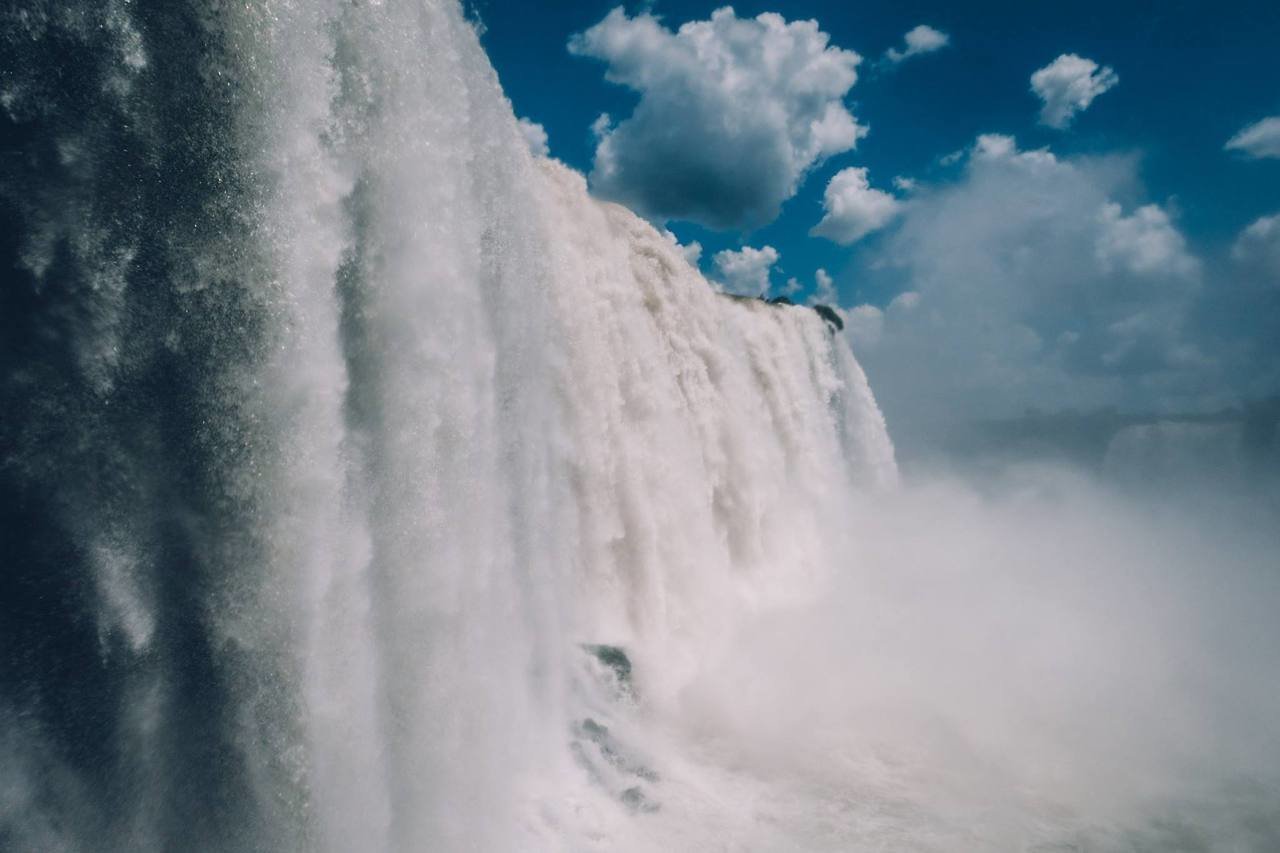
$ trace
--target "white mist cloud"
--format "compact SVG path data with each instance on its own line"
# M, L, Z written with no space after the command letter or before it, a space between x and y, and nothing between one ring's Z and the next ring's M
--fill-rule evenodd
M1231 138L1225 145L1227 151L1237 151L1249 157L1257 159L1266 158L1280 158L1280 116L1270 116L1245 127Z
M841 170L834 175L824 191L823 203L824 217L809 233L846 245L852 244L868 234L885 226L899 213L900 203L893 195L870 186L867 168L853 167Z
M1115 86L1119 81L1118 75L1109 67L1100 67L1092 60L1073 54L1063 54L1048 65L1034 72L1031 77L1031 89L1043 102L1039 121L1046 126L1058 129L1066 128L1078 113L1088 108L1094 99Z
M520 118L517 123L521 134L529 148L530 152L536 157L546 157L549 153L547 133L542 125L525 118Z
M967 419L1020 414L1027 405L1058 409L1065 399L1081 407L1113 402L1122 390L1136 406L1163 392L1165 378L1197 366L1202 358L1183 332L1199 288L1200 268L1168 210L1153 204L1125 206L1138 182L1134 159L1060 159L1048 150L1021 151L1013 137L989 134L975 140L962 175L952 184L919 188L901 212L901 222L866 272L896 277L905 291L886 308L878 334L852 336L894 430L923 429Z
M648 12L631 17L617 7L600 22L569 40L570 52L607 62L606 79L637 91L641 98L633 114L614 125L606 116L593 127L598 141L590 180L596 194L626 203L654 220L683 219L722 229L765 224L776 217L783 202L792 196L808 171L827 157L852 149L866 132L842 102L857 78L858 54L832 46L815 21L787 21L773 12L742 20L728 7L713 12L710 20L689 22L673 32Z
M949 35L927 25L918 25L904 35L905 49L901 50L890 48L885 52L885 60L896 64L912 57L936 51L946 46L949 42Z
M759 296L768 291L770 284L770 273L780 256L776 249L767 245L761 248L744 247L740 250L723 250L713 255L713 261L719 274L719 278L726 292L738 295L751 296Z
M1280 288L1280 213L1261 217L1246 227L1237 238L1232 249L1232 259L1270 287Z
M801 849L996 851L1025 850L1271 850L1280 838L1276 764L1280 759L1276 649L1280 583L1273 569L1277 535L1260 513L1196 499L1157 506L1066 469L1023 466L976 487L935 476L865 502L848 523L856 554L811 601L746 618L682 694L681 711L729 751L722 762L738 769L737 790ZM815 789L839 796L816 831L812 795Z

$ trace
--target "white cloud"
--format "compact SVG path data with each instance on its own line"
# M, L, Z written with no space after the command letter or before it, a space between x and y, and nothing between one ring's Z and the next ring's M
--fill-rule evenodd
M549 154L547 133L542 125L525 118L520 118L518 122L519 130L531 153L536 157L545 157Z
M776 217L782 203L792 196L808 171L825 158L852 149L866 132L842 102L857 79L858 54L832 46L815 21L788 22L773 12L742 20L728 7L713 12L710 20L686 23L673 33L648 12L630 18L620 7L569 42L570 52L607 62L606 78L637 91L641 97L633 114L615 125L605 118L593 127L598 137L591 183L596 194L626 203L652 219L685 219L721 229L765 224Z
M1017 153L1016 140L1012 136L1000 134L983 134L978 136L972 150L975 156L991 159L997 159L1007 157Z
M848 245L885 226L899 213L900 203L892 194L871 187L868 180L868 169L861 167L850 167L835 173L825 190L823 201L824 217L811 231L812 235L825 237L838 243Z
M1250 274L1264 284L1273 288L1280 288L1280 212L1275 215L1260 217L1244 229L1234 243L1231 254L1234 261Z
M815 289L810 299L810 304L819 304L836 305L838 300L838 294L832 278L824 269L820 268L815 271Z
M613 126L613 122L610 114L606 112L599 115L591 124L590 129L593 137L599 142L611 132Z
M872 305L864 304L841 312L845 334L858 352L874 348L880 343L884 326L884 312Z
M1280 158L1280 116L1271 116L1245 127L1231 138L1225 145L1225 150L1238 151L1252 158Z
M696 268L698 265L702 254L703 248L700 242L693 241L688 244L682 244L680 248L682 253L687 261Z
M885 58L892 63L899 63L911 57L936 51L946 46L949 42L949 35L927 25L919 25L904 34L905 50L891 48L886 51Z
M902 317L916 309L921 300L920 294L913 291L905 291L892 299L887 307L882 310L870 304L862 304L849 309L837 309L845 322L845 332L856 352L863 353L875 349L882 341L887 316L900 323Z
M891 312L909 311L913 310L920 304L921 298L919 293L914 291L906 291L897 295L889 304L888 309Z
M1095 254L1103 271L1108 273L1118 266L1136 275L1163 275L1181 278L1194 277L1200 265L1187 252L1184 238L1173 225L1167 213L1157 205L1150 204L1141 207L1128 216L1123 215L1121 205L1107 201L1100 210L1098 217L1101 229L1095 242Z
M676 246L689 264L695 268L698 268L703 249L701 243L697 241L692 241L687 244L681 244L675 234L668 230L664 230L664 235L670 242Z
M1119 81L1118 75L1109 67L1100 67L1092 60L1073 54L1063 54L1047 66L1034 72L1031 77L1031 89L1043 102L1040 117L1041 124L1061 130L1069 125L1077 113L1086 109L1096 97L1114 87Z
M1157 205L1122 206L1118 199L1131 197L1139 185L1134 158L1061 159L1048 150L1022 151L1013 137L991 134L974 141L961 173L953 182L927 188L901 207L899 225L876 254L861 258L863 278L876 287L876 279L901 291L876 318L869 310L859 315L859 353L895 430L932 430L961 420L1020 414L1027 405L1056 410L1064 405L1147 404L1169 376L1199 368L1200 360L1185 331L1199 288L1200 267L1168 211Z
M901 192L906 193L914 192L918 185L918 180L904 176L895 176L892 182L894 187Z
M768 291L770 284L770 273L780 256L776 249L767 245L761 248L745 247L740 250L723 250L712 256L723 287L726 292L738 295L751 296L759 296Z
M962 159L966 153L975 161L1004 161L1018 168L1051 170L1058 164L1058 160L1048 148L1044 148L1027 151L1018 148L1016 139L1012 136L1001 134L980 134L970 148L959 153Z

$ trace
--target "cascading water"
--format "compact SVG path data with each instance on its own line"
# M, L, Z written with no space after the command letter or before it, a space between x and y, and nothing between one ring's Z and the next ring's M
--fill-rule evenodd
M0 12L3 228L2 523L7 564L0 575L0 846L17 850L435 850L618 849L629 832L619 822L661 807L668 768L650 765L635 703L667 708L704 657L722 654L736 617L811 596L848 548L855 489L894 482L893 452L861 369L816 313L718 296L665 237L622 208L590 201L580 175L530 156L473 29L454 2L110 2L23 3ZM623 647L626 672L599 645Z
M212 0L28 1L0 8L0 674L0 850L958 851L1280 850L1280 754L1275 503L1260 489L1237 503L1195 490L1192 511L1136 500L1152 436L1124 435L1124 491L1055 470L1021 469L975 490L942 477L898 488L893 449L861 368L815 312L718 295L667 238L623 208L590 200L581 175L529 153L473 29L453 0L216 1Z

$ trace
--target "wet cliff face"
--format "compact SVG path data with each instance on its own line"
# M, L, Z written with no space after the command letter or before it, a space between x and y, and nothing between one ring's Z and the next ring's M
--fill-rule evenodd
M262 556L248 530L261 511L261 496L246 488L245 466L260 435L234 387L268 348L264 292L251 284L264 278L248 212L260 197L236 122L247 96L215 73L235 63L226 34L206 10L165 4L29 4L4 12L3 162L0 193L4 222L0 403L9 414L0 429L3 444L5 653L3 701L17 767L34 767L17 789L32 799L14 813L45 814L45 830L76 844L150 842L185 831L199 844L218 838L246 840L264 830L241 780L250 772L237 739L233 695L237 678L269 677L278 664L265 658L246 669L233 660L255 656L247 649L217 648L209 613L220 594ZM38 818L14 843L45 847ZM264 735L275 739L285 722L275 714L263 716Z

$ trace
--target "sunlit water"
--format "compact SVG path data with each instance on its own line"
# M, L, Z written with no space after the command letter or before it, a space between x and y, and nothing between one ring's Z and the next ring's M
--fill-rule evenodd
M944 478L902 486L883 419L853 354L814 311L718 296L670 240L623 208L591 201L580 175L529 154L474 30L453 2L31 4L3 12L3 260L15 273L1 295L4 568L0 569L0 848L19 850L1270 850L1280 846L1275 534L1246 514L1180 516L1058 470L1027 470L983 494Z

